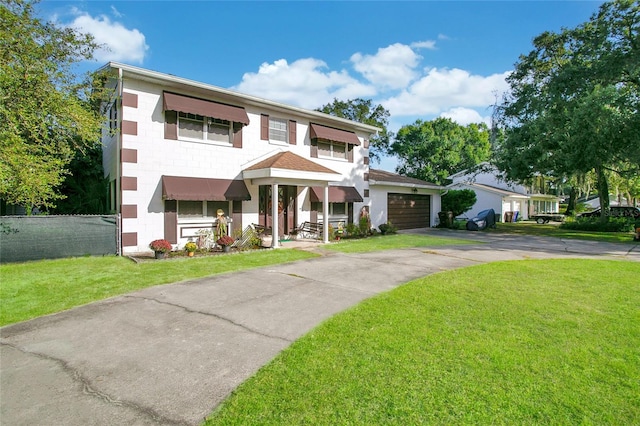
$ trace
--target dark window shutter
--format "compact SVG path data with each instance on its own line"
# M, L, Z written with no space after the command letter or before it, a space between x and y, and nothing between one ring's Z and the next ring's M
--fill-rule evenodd
M348 143L346 147L347 149L347 158L350 163L353 163L354 161L353 145L349 144Z
M294 145L296 145L297 130L296 127L296 121L292 120L289 120L288 126L289 136L288 135L289 140L289 144Z
M312 210L310 213L310 221L313 223L317 223L318 221L318 211L316 210Z
M261 140L269 140L269 116L265 114L261 114L261 131L260 135Z
M318 158L318 154L317 139L313 139L311 140L310 153L310 157L314 158Z
M234 231L241 230L237 232L243 231L242 216L242 201L234 200L232 203L232 212L231 216L233 221L232 224Z
M173 200L165 200L164 223L164 238L168 241L173 244L177 244L177 201Z
M369 181L369 173L364 173L364 181Z
M364 157L364 163L365 165L369 165L370 164L370 160L369 157Z
M352 202L348 203L348 223L354 223L354 206Z
M234 122L233 125L233 147L236 148L242 148L242 134L243 124Z
M165 126L164 130L165 134L165 139L176 140L178 139L177 124L177 111L165 111Z

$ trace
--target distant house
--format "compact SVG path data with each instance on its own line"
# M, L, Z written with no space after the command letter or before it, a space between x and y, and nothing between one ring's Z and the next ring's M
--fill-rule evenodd
M558 213L560 198L554 195L537 193L530 190L522 184L506 180L498 169L484 162L476 170L464 170L449 177L453 181L446 188L455 189L470 189L476 193L477 201L470 211L464 213L465 217L472 217L483 210L492 208L500 217L500 221L505 221L505 218L520 218L526 220L532 215L540 213Z
M399 177L392 173L369 170L369 140L379 129L373 126L240 93L171 75L117 63L110 63L102 69L110 76L109 83L115 95L106 108L110 126L102 134L104 172L110 182L110 209L120 214L120 245L123 253L147 251L150 240L165 238L177 248L194 238L200 230L213 227L219 209L229 218L230 233L254 224L270 228L275 236L292 237L303 222L339 224L358 223L361 212L368 211L374 228L390 219L398 228L435 226L440 204L440 187L426 182ZM278 238L272 238L272 247L278 247ZM322 239L328 242L328 237L324 227Z

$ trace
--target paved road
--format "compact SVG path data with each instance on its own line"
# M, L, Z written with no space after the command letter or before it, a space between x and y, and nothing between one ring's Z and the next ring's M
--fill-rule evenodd
M236 387L296 339L327 318L365 299L415 278L450 269L499 260L536 258L573 257L640 261L640 246L544 238L433 230L416 231L474 239L478 244L430 249L408 249L362 254L344 254L323 252L323 256L315 259L150 288L0 329L0 421L1 425L197 425Z

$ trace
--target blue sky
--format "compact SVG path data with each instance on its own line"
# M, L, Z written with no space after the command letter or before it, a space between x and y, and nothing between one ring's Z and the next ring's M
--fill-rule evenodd
M232 1L80 1L44 0L35 7L41 18L88 32L109 49L96 52L96 62L80 65L82 70L95 70L109 61L116 61L178 76L305 108L315 109L337 98L343 100L359 97L372 100L390 110L390 130L395 131L403 125L444 116L463 124L489 120L495 98L507 90L505 79L520 55L531 51L533 38L545 31L560 31L562 27L574 27L588 20L597 10L602 1L346 1ZM394 171L394 159L384 159L373 167Z

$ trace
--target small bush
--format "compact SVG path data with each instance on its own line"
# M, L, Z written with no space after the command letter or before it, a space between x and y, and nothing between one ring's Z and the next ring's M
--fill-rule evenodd
M356 224L352 223L348 223L346 227L346 230L347 236L354 238L353 237L361 236L360 235L359 227Z
M576 219L568 218L560 225L560 229L601 232L632 232L640 224L638 220L627 218L609 218L607 222L603 222L598 218L577 218Z
M386 234L393 234L397 232L397 229L389 220L386 224L382 224L378 226L378 230L379 229L381 234L385 235Z

